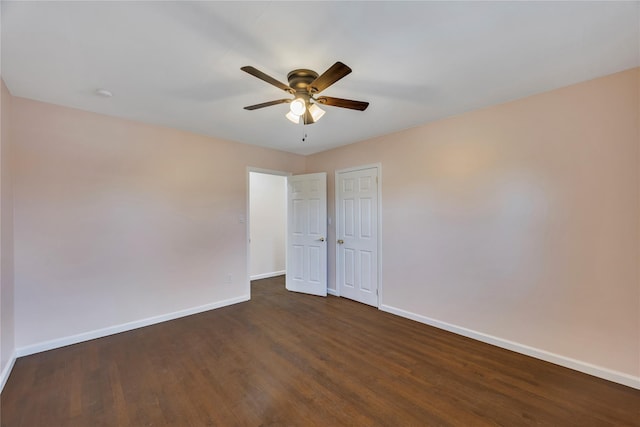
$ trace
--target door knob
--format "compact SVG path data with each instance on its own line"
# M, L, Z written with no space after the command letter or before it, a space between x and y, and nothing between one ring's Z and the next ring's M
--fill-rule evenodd
M318 239L319 241L323 242L326 240L324 239L326 238L322 237Z
M338 242L336 243L340 244L344 244L344 240L340 239L336 241Z

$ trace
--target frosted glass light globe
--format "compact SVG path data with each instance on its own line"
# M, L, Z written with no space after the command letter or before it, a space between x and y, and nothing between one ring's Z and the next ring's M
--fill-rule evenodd
M299 116L305 113L306 107L305 101L299 98L294 99L290 104L290 111L295 115Z

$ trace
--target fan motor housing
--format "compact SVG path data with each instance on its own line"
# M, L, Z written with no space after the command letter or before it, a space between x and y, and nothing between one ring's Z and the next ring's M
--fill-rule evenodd
M287 77L290 87L294 89L297 92L307 92L309 84L313 82L318 76L318 73L312 70L306 69L297 69L288 73Z

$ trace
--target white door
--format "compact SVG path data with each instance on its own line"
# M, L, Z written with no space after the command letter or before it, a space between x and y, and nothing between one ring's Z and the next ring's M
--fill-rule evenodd
M326 173L288 176L287 243L286 286L287 290L323 296L327 296L327 258L326 235L327 226L326 213Z
M364 169L338 172L336 179L337 211L337 227L336 231L337 247L337 284L340 295L372 306L378 306L378 173L377 166Z

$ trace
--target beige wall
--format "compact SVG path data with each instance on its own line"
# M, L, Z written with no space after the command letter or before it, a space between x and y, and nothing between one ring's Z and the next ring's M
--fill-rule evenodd
M333 170L377 162L382 162L382 304L387 306L637 377L640 373L639 260L639 166L638 99L639 71L635 69L363 142L307 157L307 172L329 171L329 213L334 215ZM335 228L330 226L329 259L335 258ZM334 267L331 263L329 276L334 287Z
M4 373L12 358L15 350L14 329L14 288L13 265L13 216L10 138L10 123L12 98L3 81L0 80L0 201L0 309L0 373ZM0 374L0 382L7 379Z
M301 173L306 161L302 156L209 138L175 130L128 121L15 97L13 101L15 208L16 346L22 348L45 342L192 308L248 296L246 216L247 166Z
M6 115L11 111L14 191L16 347L23 347L247 295L246 215L246 166L294 172L329 172L329 214L334 216L333 170L377 162L382 163L383 283L381 304L637 377L640 373L640 296L638 266L640 259L640 170L639 129L640 71L636 69L307 157L233 143L18 98L7 109L3 87L2 124L2 345L10 337L7 302L13 290L4 261L11 248L9 217ZM335 229L329 226L329 286L334 287Z

